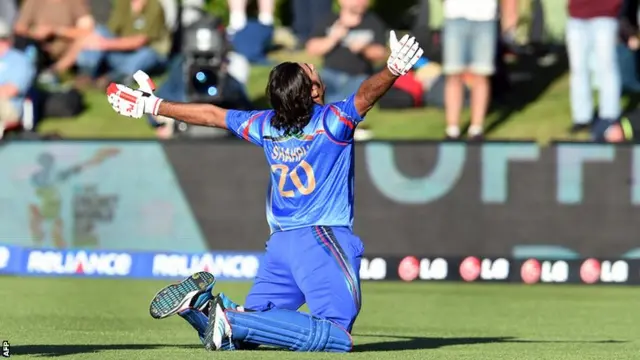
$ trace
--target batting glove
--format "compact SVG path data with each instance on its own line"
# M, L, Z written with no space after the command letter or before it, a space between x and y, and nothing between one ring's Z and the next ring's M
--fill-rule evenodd
M415 38L405 34L398 42L395 32L391 30L390 35L390 48L391 52L386 65L393 75L400 76L407 74L413 67L420 58L424 52Z
M160 104L163 100L154 95L155 85L148 75L144 72L139 70L132 76L138 85L139 89L135 90L121 84L111 83L108 87L106 92L108 100L115 112L121 115L134 118L140 118L145 114L157 115Z

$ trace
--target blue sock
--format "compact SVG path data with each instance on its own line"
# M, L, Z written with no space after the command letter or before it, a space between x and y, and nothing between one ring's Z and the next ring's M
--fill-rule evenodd
M204 336L209 320L205 314L200 311L193 309L188 309L179 313L179 316L186 320L197 332L200 339L204 345ZM228 340L224 340L222 344L222 350L234 350L238 347L234 344L233 344Z
M193 309L187 309L177 314L187 321L197 332L200 339L203 344L204 336L205 332L207 328L209 320L207 316L200 311Z
M241 312L226 310L226 314L232 329L232 337L234 342L244 342L261 345L273 346L294 351L322 352L349 352L353 345L351 337L348 332L330 321L316 318L308 314L288 310L274 309L269 311L259 312Z

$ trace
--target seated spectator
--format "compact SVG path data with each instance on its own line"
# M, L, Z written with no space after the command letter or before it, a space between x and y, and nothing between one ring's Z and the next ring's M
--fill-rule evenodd
M386 37L386 29L381 19L376 15L368 10L369 0L340 0L340 14L333 14L321 20L306 45L306 49L310 54L324 57L324 66L321 72L321 77L326 87L325 99L327 103L340 101L354 93L360 85L373 71L374 64L384 60L388 54L385 47Z
M10 39L11 29L8 23L0 21L0 139L8 126L20 121L22 114L22 108L25 96L32 84L35 73L35 68L24 53L13 48Z
M433 106L441 108L445 108L445 96L444 89L446 80L442 70L442 66L438 62L428 60L425 56L416 63L413 70L398 79L393 86L380 100L379 104L381 109L394 109L417 108L428 106ZM464 90L464 105L468 107L470 98L470 90L474 76L468 73L463 76Z
M70 57L73 61L73 44L81 41L93 31L94 21L90 14L85 0L24 0L15 27L15 32L18 37L17 41L21 42L18 48L27 48L27 43L35 44L44 58L44 65L49 68L45 73L47 79L53 79L52 77L66 71L69 61L64 57Z
M80 83L88 83L98 78L104 60L110 72L99 79L98 87L104 87L111 81L128 82L136 70L151 71L157 69L164 64L171 45L170 35L165 25L163 9L158 0L114 0L113 9L107 26L97 26L95 33L88 37L83 44L83 50L78 56L77 64L80 72Z

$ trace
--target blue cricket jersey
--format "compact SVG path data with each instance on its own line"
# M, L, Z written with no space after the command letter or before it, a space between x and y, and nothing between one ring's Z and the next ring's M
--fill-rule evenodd
M293 136L283 136L283 131L276 130L270 123L274 114L273 110L255 111L244 111L228 110L226 117L227 128L237 136L263 148L271 170L266 202L267 219L272 233L287 230L311 226L343 226L352 228L354 212L354 158L353 135L357 124L363 120L355 109L354 102L354 94L343 101L322 106L314 105L312 118L301 134Z

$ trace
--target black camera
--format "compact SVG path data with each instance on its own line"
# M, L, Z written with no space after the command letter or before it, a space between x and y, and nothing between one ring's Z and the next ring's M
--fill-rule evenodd
M194 102L221 103L223 96L223 90L224 79L227 75L225 68L225 63L229 47L222 22L218 18L203 12L200 19L183 29L182 40L182 52L185 59L184 70L187 83L187 97L189 101Z

